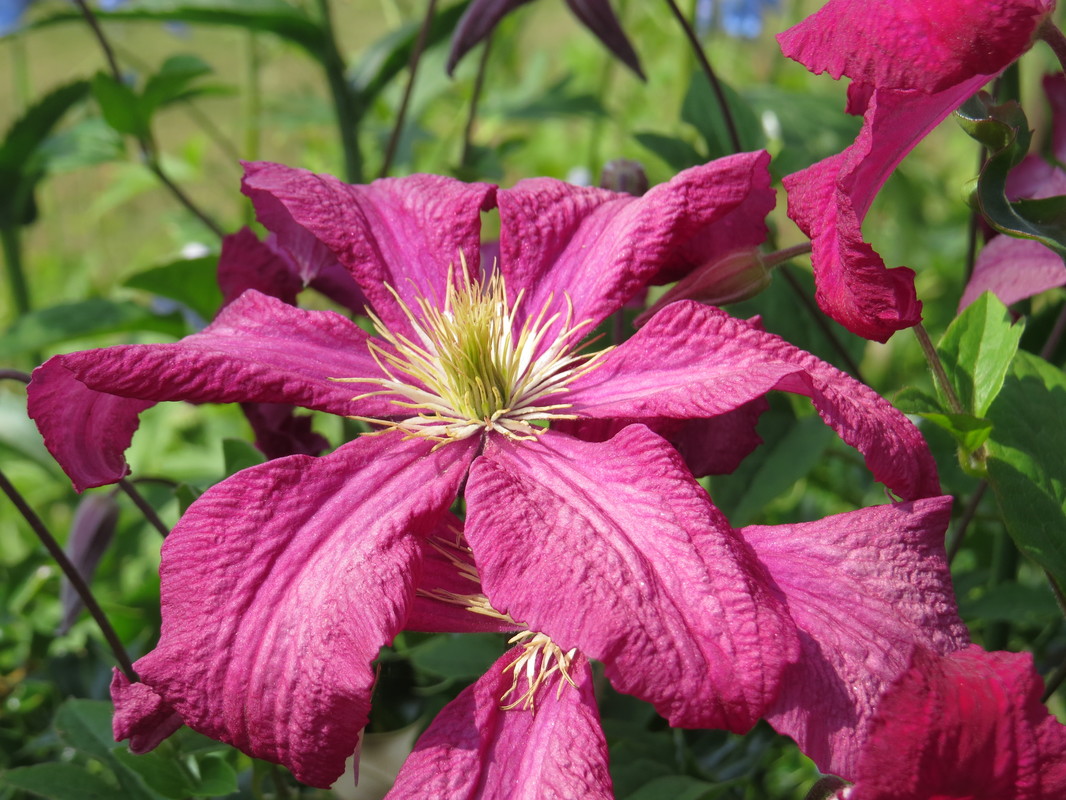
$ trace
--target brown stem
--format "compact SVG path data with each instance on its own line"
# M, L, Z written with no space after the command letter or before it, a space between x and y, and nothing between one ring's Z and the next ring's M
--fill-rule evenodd
M408 107L417 75L417 70L424 50L435 13L436 0L429 0L427 4L427 10L408 64L408 79L394 126L388 144L379 177L386 177L390 171L405 120Z
M948 377L938 354L923 324L920 322L912 327L936 381L941 387L952 413L959 414L966 413Z
M27 373L18 370L10 369L0 369L0 380L4 379L17 380L27 385L30 381L32 376Z
M789 261L799 256L811 253L812 247L811 242L806 242L766 254L761 256L761 260L766 268L771 269Z
M948 564L952 562L961 546L967 529L975 516L980 503L988 487L987 481L981 480L978 484L973 494L968 501L948 543L946 549Z
M130 659L117 635L84 579L42 521L1 471L0 473L0 488L9 498L27 521L49 553L59 566L96 622L110 647L121 670L132 683L140 681Z
M119 487L125 492L146 518L161 534L164 538L169 534L169 529L159 516L155 510L137 489L132 482L125 478L119 480Z
M724 92L693 28L674 0L665 0L684 31L707 79L714 93L730 138L734 153L739 153L744 150Z
M1064 70L1066 70L1066 37L1060 29L1054 24L1049 16L1041 25L1038 29L1036 33L1037 38L1041 39L1049 45L1058 59Z
M472 144L473 131L476 119L477 108L484 83L491 46L492 36L491 31L484 43L473 88L469 111L464 131L462 147L460 158L460 168L469 166Z

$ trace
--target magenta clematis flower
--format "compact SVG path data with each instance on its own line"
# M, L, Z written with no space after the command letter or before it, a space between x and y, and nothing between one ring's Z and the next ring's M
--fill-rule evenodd
M473 0L460 20L453 35L451 51L446 65L447 73L451 75L460 59L475 46L489 36L505 15L532 0ZM571 11L612 53L642 79L645 79L638 57L612 9L608 0L565 0Z
M900 643L948 652L963 641L937 539L948 519L932 459L917 430L882 398L844 374L751 324L690 301L672 303L618 347L587 355L580 346L587 333L647 283L701 263L744 223L760 228L773 201L765 153L743 154L684 172L640 198L538 178L507 189L431 176L382 180L365 187L271 164L249 164L244 184L262 223L275 232L297 225L328 249L355 279L368 301L376 336L337 314L298 309L252 290L230 303L207 329L173 344L124 346L57 356L38 369L29 388L30 411L51 450L79 487L114 481L128 471L123 458L141 409L159 400L286 403L369 420L379 429L317 459L298 454L243 471L203 493L166 540L161 568L163 624L158 647L135 664L143 683L115 682L116 733L144 750L183 722L256 756L286 764L303 781L324 787L339 775L367 720L378 649L417 618L416 590L430 573L424 547L460 492L466 501L465 536L491 606L570 659L556 711L589 729L585 659L599 660L614 687L650 702L672 725L746 730L763 715L833 763L845 759L863 733L872 699L903 670ZM696 445L689 459L712 467L751 449L756 404L772 389L808 396L826 423L863 454L874 476L905 501L817 523L738 533L730 527L664 434L707 421L721 458ZM495 207L501 216L497 269L480 266L480 214ZM495 718L504 728L539 737L539 722ZM495 695L506 661L474 693ZM846 638L869 627L875 643L858 650ZM867 588L881 586L886 596L856 604Z
M831 0L818 12L778 37L784 53L815 72L850 77L848 112L864 114L864 123L856 142L846 150L784 179L791 217L810 238L819 305L830 316L859 336L884 342L896 331L918 324L922 307L915 294L913 271L905 267L889 268L862 236L861 224L880 188L908 152L945 117L1029 49L1039 29L1055 7L1054 0L997 0L981 3L916 0L871 4L862 0Z
M1066 283L1066 266L1059 254L1037 241L998 235L993 237L981 251L976 259L973 272L959 303L960 312L984 292L991 291L1005 304L1009 305ZM1045 75L1043 85L1051 106L1054 125L1052 153L1058 164L1050 163L1038 154L1030 154L1007 176L1007 195L1012 200L1023 198L1037 199L1066 194L1066 171L1061 165L1066 163L1066 74Z
M1045 800L1066 796L1066 727L1053 718L1040 700L1042 682L1033 669L1032 655L984 651L974 645L945 657L917 648L909 670L891 687L878 708L877 717L854 775L855 785L840 794L850 800Z

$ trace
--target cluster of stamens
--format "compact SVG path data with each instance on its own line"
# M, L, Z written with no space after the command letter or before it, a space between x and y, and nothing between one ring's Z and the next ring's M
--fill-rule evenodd
M508 640L509 644L522 644L523 651L506 669L512 673L512 684L501 698L502 709L510 710L520 707L524 710L534 710L537 691L555 676L559 676L556 695L560 695L565 685L576 686L568 671L577 652L576 647L565 652L545 634L526 629L518 632ZM461 594L442 589L419 590L420 594L440 601L462 606L470 611L521 627L509 614L496 611L483 593ZM457 531L455 542L435 536L429 543L454 565L462 577L480 586L480 577L472 559L472 551ZM520 682L525 677L526 689L520 692ZM516 698L508 703L504 703L511 697Z
M515 331L523 292L509 305L504 280L498 269L482 282L470 278L463 258L458 276L450 269L444 301L417 298L417 310L409 307L392 287L387 287L409 320L412 336L392 331L371 311L367 311L382 342L369 340L370 351L385 377L335 378L331 380L377 385L379 389L356 396L353 401L377 395L394 395L393 404L416 413L398 422L357 417L391 430L444 442L465 438L483 431L493 430L514 439L532 439L543 430L532 422L575 418L562 411L571 405L557 401L571 383L596 366L605 351L586 356L573 351L591 321L573 322L573 306L566 295L566 312L551 312L552 296ZM550 332L553 340L544 346Z

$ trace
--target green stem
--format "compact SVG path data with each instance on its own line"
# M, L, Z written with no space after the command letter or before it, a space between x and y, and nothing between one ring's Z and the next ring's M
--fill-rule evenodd
M8 497L26 520L46 549L59 566L97 624L111 649L121 670L132 683L140 681L120 640L83 577L38 516L1 471L0 473L0 488Z
M727 100L721 85L705 53L693 28L674 0L667 0L668 5L681 26L696 56L717 100L730 140L734 154L744 150Z
M345 65L336 43L329 0L317 0L321 20L325 34L325 43L321 62L325 72L333 103L345 165L345 175L348 182L360 184L363 180L363 161L358 142L358 127L363 111L355 94L347 82Z
M391 168L403 129L410 100L417 75L418 67L425 47L435 14L436 0L428 0L426 13L408 64L408 78L395 123L387 146L379 177L386 177Z
M14 306L18 316L22 316L31 310L31 304L28 287L22 265L21 243L18 228L13 225L0 227L0 242L2 246L8 279Z
M937 352L923 324L919 322L913 329L923 352L936 381L941 388L948 403L951 413L962 414L966 413L948 377Z

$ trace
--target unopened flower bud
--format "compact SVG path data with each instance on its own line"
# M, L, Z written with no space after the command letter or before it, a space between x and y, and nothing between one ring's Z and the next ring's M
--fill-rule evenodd
M614 191L627 193L639 197L648 191L649 182L641 163L634 160L624 159L616 159L606 163L601 174L600 187Z
M677 300L688 299L715 306L743 301L755 296L770 285L770 272L757 249L751 248L737 251L699 266L671 288L649 309L635 321L639 327L662 307Z
M119 515L119 506L112 493L86 495L81 499L74 516L67 546L67 554L79 573L86 581L90 581L100 560L113 538ZM83 601L65 578L62 583L60 593L63 616L57 633L64 634L70 630L84 606Z

